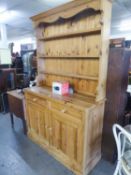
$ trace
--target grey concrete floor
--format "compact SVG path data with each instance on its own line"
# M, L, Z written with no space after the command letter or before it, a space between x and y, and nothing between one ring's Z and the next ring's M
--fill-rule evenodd
M9 114L4 115L0 113L0 175L73 175L73 173L66 168L38 146L38 145L35 144L24 135L22 129L22 124L20 119L16 118L15 119L15 127L14 131L11 127ZM110 163L103 160L102 159L90 174L91 175L113 175L114 169L114 165L110 164Z

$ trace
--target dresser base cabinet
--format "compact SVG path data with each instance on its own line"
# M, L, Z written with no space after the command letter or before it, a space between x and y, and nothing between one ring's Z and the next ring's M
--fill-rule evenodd
M103 122L103 118L104 102L95 105L90 103L85 102L78 98L78 104L72 103L73 99L69 101L59 100L55 98L50 98L44 94L39 94L39 87L34 87L34 88L26 90L25 94L26 100L26 114L28 125L28 134L29 138L38 144L43 148L50 154L59 161L67 167L78 175L87 175L97 163L101 157L101 139Z

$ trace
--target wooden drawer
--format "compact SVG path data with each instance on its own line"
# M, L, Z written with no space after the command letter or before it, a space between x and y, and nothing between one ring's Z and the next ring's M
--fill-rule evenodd
M26 99L36 104L44 106L48 106L48 100L44 98L41 98L33 94L26 93L25 98L26 96Z
M80 109L75 106L71 104L68 104L64 103L66 104L62 104L55 102L51 102L50 107L51 105L51 108L59 111L60 112L71 115L72 116L74 116L80 119L82 119L84 115L84 110Z
M75 117L76 118L78 118L79 120L83 120L82 119L84 115L84 110L83 110L76 106L72 104L67 103L63 104L56 101L50 100L48 98L48 100L42 97L42 98L37 96L33 94L26 93L26 96L25 96L28 101L29 99L29 101L37 104L43 106L45 106L50 109L54 109L64 114L64 113Z

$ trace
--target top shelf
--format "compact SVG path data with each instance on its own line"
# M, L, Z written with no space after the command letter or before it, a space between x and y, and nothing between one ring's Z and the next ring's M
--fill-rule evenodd
M59 39L63 38L72 37L83 35L87 35L100 34L101 32L101 28L94 28L96 29L86 30L87 31L83 30L85 31L73 32L68 33L57 35L51 36L40 38L37 40L42 40L46 41L55 39Z

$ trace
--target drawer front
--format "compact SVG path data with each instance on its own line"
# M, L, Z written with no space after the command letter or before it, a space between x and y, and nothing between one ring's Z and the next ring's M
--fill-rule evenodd
M82 119L84 115L84 110L79 109L73 105L68 104L64 103L66 104L62 104L55 102L51 102L51 104L50 104L52 109L58 110L58 111L63 113L68 114L77 118Z
M77 119L82 120L85 113L84 110L80 109L78 105L78 107L72 104L67 103L63 104L54 100L47 99L42 97L43 98L39 97L35 96L37 95L26 93L26 95L25 96L27 100L31 101L31 102L42 106L46 106L48 108L53 110L53 109L61 113L70 115L71 116L76 118Z
M33 103L44 106L48 106L48 103L47 99L43 98L41 98L33 94L28 94L26 93L25 97L27 97L25 98Z

